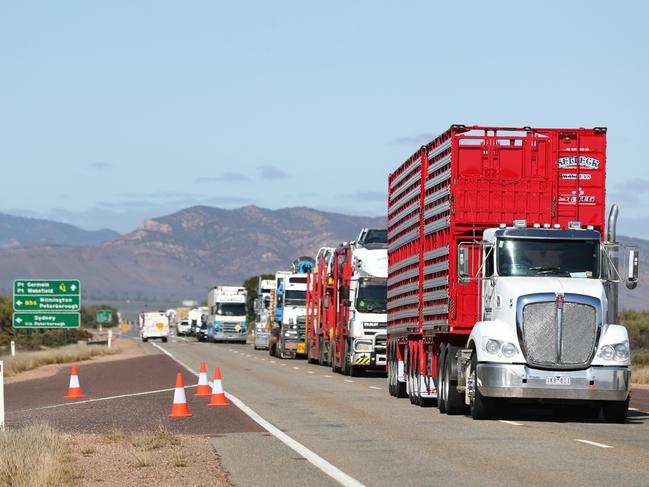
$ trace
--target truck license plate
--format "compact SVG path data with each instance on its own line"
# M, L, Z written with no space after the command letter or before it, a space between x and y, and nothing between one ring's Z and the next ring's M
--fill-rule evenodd
M546 384L549 385L570 385L571 383L571 378L569 377L546 377Z

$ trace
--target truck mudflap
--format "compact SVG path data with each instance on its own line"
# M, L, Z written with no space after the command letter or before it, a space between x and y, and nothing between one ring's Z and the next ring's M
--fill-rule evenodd
M624 401L629 394L630 380L630 372L628 367L591 367L587 369L574 371L533 369L525 365L513 364L479 363L477 367L478 385L479 392L486 397L508 398L559 399L614 401Z

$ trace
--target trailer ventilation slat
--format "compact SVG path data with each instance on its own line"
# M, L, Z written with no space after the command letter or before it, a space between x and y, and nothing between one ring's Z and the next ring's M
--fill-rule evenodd
M429 260L440 257L445 256L449 254L449 249L446 245L445 247L441 247L424 253L424 260Z
M395 250L400 247L417 239L419 235L419 229L416 229L400 237L395 241L389 243L388 247L389 251Z
M414 255L401 261L397 263L390 267L390 271L391 273L395 273L404 268L417 263L419 262L419 257L418 255Z
M391 182L392 186L395 187L402 181L410 177L415 170L420 170L421 166L421 156L413 165L398 176Z
M450 169L446 171L445 171L441 174L425 182L425 189L426 191L435 186L442 183L443 182L449 180L451 175L451 171Z
M437 147L432 150L428 153L428 159L431 160L433 159L446 150L448 150L451 146L452 140L450 139L446 141Z
M449 201L447 201L429 209L425 211L424 216L425 219L438 215L446 211L449 211L451 205Z
M424 235L428 235L437 231L451 227L450 226L450 217L444 217L427 224L424 228Z
M398 307L405 306L411 304L417 304L419 300L418 295L412 295L402 298L396 299L388 303L388 310L394 309Z
M389 287L396 283L397 283L419 276L419 269L416 268L395 276L393 275L389 276L387 282Z

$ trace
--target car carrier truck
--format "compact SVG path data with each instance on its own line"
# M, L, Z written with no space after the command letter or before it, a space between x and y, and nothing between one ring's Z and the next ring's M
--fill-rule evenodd
M553 405L559 409L570 405L599 414L601 409L607 422L625 422L629 402L630 366L629 337L617 316L617 283L623 280L630 289L638 283L638 249L629 248L622 252L616 240L617 205L613 206L605 229L606 128L555 129L507 128L455 125L413 154L388 178L388 387L391 394L423 406L436 399L439 410L451 414L469 413L474 419L488 418L499 403L528 403Z

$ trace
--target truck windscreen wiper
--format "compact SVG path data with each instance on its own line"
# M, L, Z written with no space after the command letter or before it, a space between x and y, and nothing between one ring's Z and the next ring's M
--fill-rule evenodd
M564 271L559 267L552 267L538 266L534 266L536 267L532 267L528 268L532 271L536 271L538 275L539 274L554 274L568 276L570 275L565 271Z

